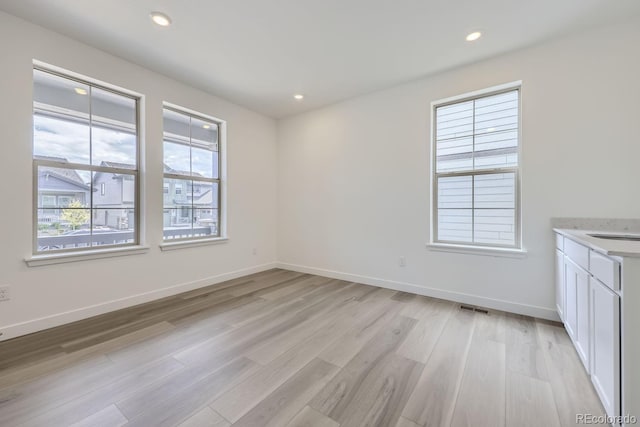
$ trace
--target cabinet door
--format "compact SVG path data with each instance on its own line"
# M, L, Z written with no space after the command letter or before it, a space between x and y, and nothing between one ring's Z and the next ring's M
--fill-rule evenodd
M556 256L555 271L556 275L555 279L556 293L556 305L558 314L562 322L564 322L565 300L565 274L564 255L560 250L556 249Z
M577 272L576 274L577 267L566 257L564 257L565 281L565 307L564 314L565 319L564 321L566 329L571 339L575 342L577 338L576 331L577 333L577 313L578 309L577 300Z
M594 278L590 278L591 298L591 350L591 377L595 388L609 416L620 416L620 337L619 333L620 319L619 315L620 305L620 298L610 289Z
M565 257L565 280L566 290L565 313L565 325L568 332L573 341L579 356L588 372L590 371L589 352L590 347L589 340L590 330L589 317L589 274L579 266L575 264L567 257Z

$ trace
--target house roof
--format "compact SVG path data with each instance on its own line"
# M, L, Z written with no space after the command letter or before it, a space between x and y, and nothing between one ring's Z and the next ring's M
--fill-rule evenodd
M46 165L41 165L39 168L39 174L47 174L70 183L78 185L87 190L89 187L74 169L58 168ZM57 157L36 155L33 157L39 160L47 160L62 163L68 163L68 159Z
M194 198L193 202L195 206L195 204L202 205L211 206L213 202L213 193L211 189L209 189L209 190L201 194L198 198Z
M134 170L135 166L127 163L123 163L106 161L102 161L100 166L113 168ZM99 171L95 173L93 180L94 184L97 180L102 174L106 174L111 173L113 176L113 178L117 178L122 177L123 174L108 172L103 172ZM128 176L130 175L123 175Z
M135 169L135 166L127 163L123 163L106 161L101 161L101 166L111 167L115 168L124 169Z
M193 176L199 177L203 177L203 175L199 173L195 172L177 170L172 168L166 164L164 164L164 172L178 175Z

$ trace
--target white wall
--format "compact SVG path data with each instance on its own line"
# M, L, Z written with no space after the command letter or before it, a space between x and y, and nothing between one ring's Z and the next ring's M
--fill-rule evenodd
M280 121L278 125L278 255L284 267L320 273L513 311L554 318L552 217L640 217L639 177L640 136L640 24L637 20L526 49ZM424 247L429 240L429 165L430 105L432 101L522 79L522 154L523 240L528 253L524 259L437 252ZM407 266L400 268L398 257L406 256Z
M640 57L632 47L640 45L640 25L635 21L535 47L280 121L277 130L273 120L52 32L0 12L0 145L0 192L5 206L0 210L0 285L11 284L12 300L0 303L0 340L269 267L279 260L282 266L553 318L553 263L550 217L640 217L640 199L637 195L640 122ZM35 59L145 94L145 191L144 198L147 254L30 268L23 259L31 254L32 178L31 153L32 63ZM429 251L424 244L429 240L429 103L437 99L516 80L523 80L523 190L524 243L528 252L526 259L501 258ZM158 247L162 239L162 101L167 101L227 120L229 185L228 206L229 243L162 253ZM399 256L406 256L407 267L398 267Z
M0 145L0 193L4 202L0 212L0 285L11 284L12 300L0 303L0 332L4 332L2 339L105 311L214 282L229 277L273 266L276 259L276 125L273 120L57 34L0 12ZM147 254L38 267L27 267L23 259L31 254L32 182L31 150L32 118L32 63L36 59L146 95L144 118L146 168L145 173L144 215L146 230L146 242L151 248ZM226 120L228 128L228 231L231 240L225 244L163 252L157 247L162 241L162 101L166 101ZM181 284L186 286L166 289ZM251 253L255 246L257 255Z

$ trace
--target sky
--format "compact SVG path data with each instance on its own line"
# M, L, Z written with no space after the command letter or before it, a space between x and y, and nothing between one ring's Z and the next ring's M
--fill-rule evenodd
M38 155L63 158L72 163L89 164L100 165L102 161L116 162L129 165L135 169L136 161L136 139L133 134L117 130L94 127L90 136L89 127L85 124L34 114L34 155ZM165 163L175 170L184 171L190 171L189 147L184 145L164 142L164 153ZM193 147L191 161L193 165L193 172L208 177L212 177L215 152ZM89 183L89 173L84 171L77 172Z

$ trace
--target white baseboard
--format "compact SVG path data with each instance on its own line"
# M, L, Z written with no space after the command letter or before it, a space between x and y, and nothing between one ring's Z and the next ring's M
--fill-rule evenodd
M148 302L170 296L244 276L272 269L278 267L275 262L255 266L194 281L180 284L156 290L86 307L24 322L0 327L0 331L4 334L0 337L1 341L43 330L80 320L117 310Z
M560 321L559 317L554 309L518 303L468 294L439 289L408 283L389 280L311 267L279 262L276 267L297 272L312 274L337 279L417 294L482 307L554 321Z

